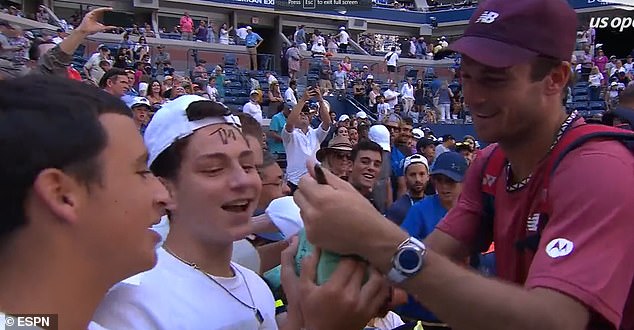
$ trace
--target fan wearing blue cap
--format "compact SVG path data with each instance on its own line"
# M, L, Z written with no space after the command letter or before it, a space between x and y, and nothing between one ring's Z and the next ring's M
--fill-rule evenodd
M425 197L422 201L413 204L400 227L412 236L422 240L433 231L437 224L455 204L462 190L462 182L468 166L465 158L460 153L449 151L439 155L432 167L431 172L431 179L437 191L435 195ZM412 297L410 297L407 304L398 309L399 314L407 318L424 321L428 324L433 325L439 328L443 328L443 323L438 320L434 315L425 309Z

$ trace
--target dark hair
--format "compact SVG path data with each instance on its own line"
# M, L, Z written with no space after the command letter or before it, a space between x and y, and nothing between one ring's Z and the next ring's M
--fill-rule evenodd
M634 86L629 86L619 94L619 103L625 107L633 108L631 109L634 110Z
M263 133L262 128L260 124L255 118L248 114L240 112L237 115L240 120L243 135L248 136L255 137L258 141L262 139Z
M262 176L262 171L267 168L275 164L277 164L277 160L273 154L268 151L264 150L263 153L263 160L262 164L258 165L258 175L259 173L261 179L265 179Z
M353 148L351 152L351 159L354 163L356 161L358 153L365 150L374 151L378 152L381 156L382 159L383 155L383 151L382 147L378 144L372 141L368 140L362 140L357 143Z
M0 149L0 196L0 208L3 212L3 220L0 225L0 237L5 235L24 225L29 221L24 209L25 201L37 176L42 171L49 168L55 168L63 171L89 188L94 184L101 184L101 168L98 156L107 145L107 133L99 121L99 114L114 113L130 117L131 113L122 101L96 88L77 81L46 75L30 75L22 78L0 81Z
M292 86L297 86L297 81L295 80L291 80L289 83L289 87Z
M153 80L152 79L148 85L147 96L151 96L154 97L158 95L154 95L153 91L151 90L153 89L152 86L154 83L158 83L162 91L163 87L162 85L158 80L154 79ZM160 95L160 91L158 97L162 97L162 95Z
M176 141L157 156L155 160L151 165L150 169L156 177L161 177L173 180L177 178L183 157L183 153L189 141L189 136ZM231 112L224 104L207 100L192 102L186 110L188 120L193 121L211 117L223 117Z
M530 78L532 82L542 81L551 71L562 64L561 60L550 57L544 56L538 56L531 64L531 69Z
M99 82L99 87L103 89L103 88L107 87L107 81L110 80L116 79L117 76L126 76L127 78L127 74L125 70L118 68L114 67L116 68L112 68L106 72L104 74Z

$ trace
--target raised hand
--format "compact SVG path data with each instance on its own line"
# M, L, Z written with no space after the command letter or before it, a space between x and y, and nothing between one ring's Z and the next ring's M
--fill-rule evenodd
M99 32L103 32L109 30L116 29L116 26L106 26L100 22L102 19L105 12L108 12L114 10L110 7L102 7L93 10L86 14L80 24L77 28L80 32L87 35L91 35Z

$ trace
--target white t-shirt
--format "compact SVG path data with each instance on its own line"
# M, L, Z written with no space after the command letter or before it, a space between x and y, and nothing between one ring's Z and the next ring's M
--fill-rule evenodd
M388 105L390 106L390 109L393 109L398 102L398 96L401 95L397 92L389 89L384 92L384 96ZM387 100L392 97L393 97L396 96L394 99L390 100Z
M386 61L388 66L396 66L399 58L399 55L395 52L389 51L385 56Z
M305 135L301 129L295 128L290 134L285 127L282 131L282 138L287 157L287 175L290 182L297 185L301 177L307 173L306 162L309 159L315 159L317 150L320 148L320 144L324 141L329 131L323 129L321 125L316 129L309 127L308 131Z
M258 324L254 311L239 302L200 271L188 266L161 248L157 250L158 263L152 270L136 275L135 281L124 281L117 284L110 290L94 314L94 321L109 330L150 329L156 330L189 329L276 329L274 298L264 281L253 272L235 263L231 264L237 276L230 278L214 277L216 281L245 303L258 309L264 319L262 325ZM254 301L251 301L249 289Z
M250 115L258 121L258 123L262 124L263 118L261 106L250 101L243 106L243 112L248 114Z
M414 99L414 90L413 85L410 85L406 83L407 84L404 84L401 90L402 98L407 99Z
M285 92L284 97L286 102L293 106L297 105L298 101L297 100L293 89L289 87Z
M604 78L603 76L600 72L597 74L593 74L589 76L589 78L590 86L594 86L597 87L601 85L601 80L605 79Z
M340 44L348 44L349 42L349 34L344 30L343 29L340 33L339 40Z

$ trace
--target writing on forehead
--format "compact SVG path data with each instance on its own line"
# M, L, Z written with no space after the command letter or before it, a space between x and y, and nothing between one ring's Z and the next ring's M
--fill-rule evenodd
M237 141L237 137L236 130L234 129L228 129L221 127L214 131L209 134L211 136L218 134L223 144L228 144L230 140Z

